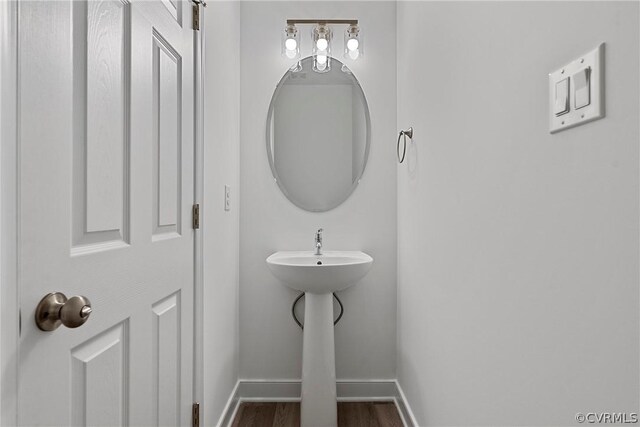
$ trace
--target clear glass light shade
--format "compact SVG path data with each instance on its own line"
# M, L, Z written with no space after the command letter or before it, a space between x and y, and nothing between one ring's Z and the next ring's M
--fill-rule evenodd
M312 31L313 46L312 49L313 62L312 67L313 71L321 73L328 72L331 66L331 43L332 33L329 27L321 24L314 27Z
M351 25L346 29L344 36L344 57L348 59L355 60L360 59L363 55L363 46L362 33L357 25Z
M300 37L299 32L295 26L296 25L287 25L282 33L281 53L285 57L292 60L300 58Z

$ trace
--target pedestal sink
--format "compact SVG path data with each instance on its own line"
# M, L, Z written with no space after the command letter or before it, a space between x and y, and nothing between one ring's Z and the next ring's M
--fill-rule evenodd
M354 284L366 275L373 262L372 257L360 251L325 251L319 256L310 251L286 251L273 253L266 261L272 273L289 287L305 292L305 310L303 340L303 355L301 407L301 427L328 427L337 426L337 412L333 312L333 300L332 293L345 289Z

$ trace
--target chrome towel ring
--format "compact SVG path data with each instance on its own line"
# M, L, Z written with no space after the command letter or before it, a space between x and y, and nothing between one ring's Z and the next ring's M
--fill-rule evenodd
M400 130L397 142L397 155L399 163L403 163L406 153L406 139L408 136L411 142L412 142L413 133L413 129L411 126L408 130ZM403 140L403 145L402 156L400 153L400 143L401 137Z

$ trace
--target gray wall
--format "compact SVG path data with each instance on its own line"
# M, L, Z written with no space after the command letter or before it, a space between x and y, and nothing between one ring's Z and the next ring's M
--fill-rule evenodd
M315 229L325 228L324 243L326 250L364 250L375 258L373 268L364 280L340 294L346 309L343 319L335 328L337 378L348 379L395 378L396 318L396 170L394 160L394 142L396 109L395 22L395 4L387 2L275 2L241 2L242 35L241 40L241 116L242 122L240 152L241 210L240 217L240 377L244 379L299 379L301 374L302 332L291 318L290 307L297 294L283 285L270 274L265 262L267 256L278 250L312 250ZM300 210L284 197L272 177L266 152L265 129L269 103L276 85L290 64L279 55L281 40L279 30L283 29L287 18L310 18L314 17L339 18L357 17L369 31L367 35L370 48L362 61L354 63L351 68L362 85L370 107L372 127L371 152L361 183L349 199L339 207L326 213L311 213ZM305 26L302 30L302 48L310 48L310 28ZM336 36L341 47L342 29Z
M239 117L240 79L238 71L240 64L240 5L236 2L217 1L209 3L207 8L201 9L205 19L205 117L204 159L205 165L203 218L201 225L204 235L204 395L202 425L216 425L238 377L238 273L239 241ZM231 185L231 211L224 211L224 184ZM225 35L223 43L220 39L221 34Z
M415 128L415 145L409 152L408 164L398 167L398 378L422 426L467 425L575 425L576 412L639 412L639 254L638 241L639 41L638 3L588 2L403 2L398 4L398 126ZM598 45L606 41L606 119L551 136L548 132L547 74Z

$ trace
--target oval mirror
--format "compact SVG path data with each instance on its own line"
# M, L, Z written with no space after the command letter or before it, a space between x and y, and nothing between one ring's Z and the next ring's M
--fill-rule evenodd
M369 111L362 88L350 70L338 60L331 58L331 68L327 72L319 73L312 70L312 57L301 59L298 68L288 70L277 86L270 104L267 120L267 150L272 172L279 187L288 199L297 206L308 211L321 212L335 208L347 199L356 187L364 171L369 153L370 125Z

